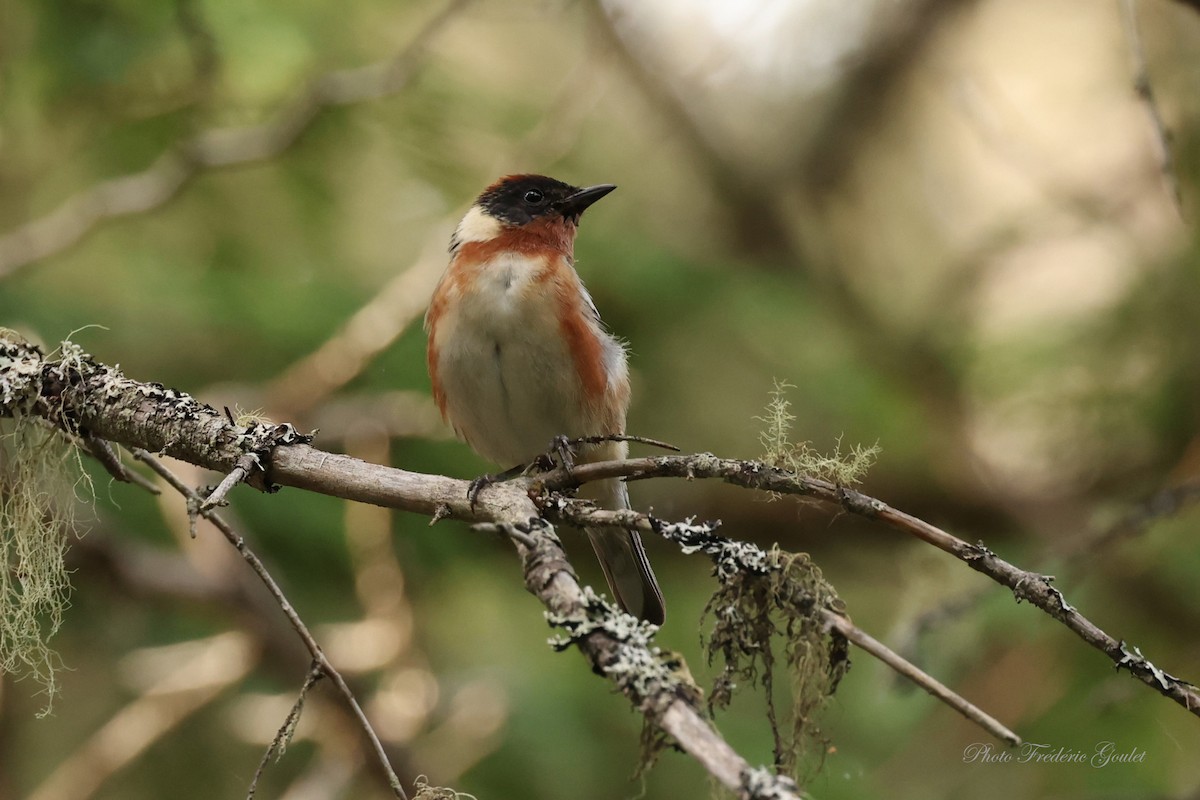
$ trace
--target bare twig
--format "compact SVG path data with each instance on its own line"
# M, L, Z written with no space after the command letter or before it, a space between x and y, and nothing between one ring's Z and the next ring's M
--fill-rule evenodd
M953 708L961 714L1010 746L1018 746L1023 742L1019 736L992 717L854 625L845 617L825 610L824 615L827 622L847 639L897 672L911 680L930 694Z
M94 436L86 431L77 433L65 430L44 419L38 421L47 429L65 437L70 443L99 463L115 480L136 485L152 494L158 495L162 492L155 484L140 474L130 469L123 464L118 454L106 440Z
M234 468L207 497L198 505L198 511L201 513L226 504L225 497L232 488L247 478L255 468L262 469L258 456L254 453L246 453L238 461Z
M127 468L120 460L118 455L107 441L87 434L71 437L80 447L104 467L112 477L119 481L134 484L155 495L160 494L160 489L140 474Z
M308 692L324 675L321 666L314 662L300 690L298 697L281 726L267 748L255 772L247 792L247 800L253 800L261 777L272 756L281 757L294 735Z
M593 436L581 437L569 440L568 444L572 445L581 444L596 444L604 442L624 442L645 444L675 452L680 452L680 448L667 442L643 436L631 435L610 434L610 435Z
M1052 563L1072 568L1076 572L1112 545L1126 538L1142 534L1151 525L1180 513L1200 501L1200 481L1191 480L1161 489L1135 505L1114 523L1083 532L1051 548L1039 559L1039 563ZM953 596L944 597L938 603L907 623L898 637L904 642L897 648L902 652L913 652L927 631L959 617L975 607L986 595L986 586L979 585Z
M1200 479L1193 479L1161 489L1133 507L1117 522L1094 536L1078 537L1063 554L1068 558L1085 553L1092 553L1120 539L1140 533L1155 523L1178 514L1200 501Z
M1136 93L1145 106L1154 132L1162 176L1177 211L1183 219L1183 198L1179 179L1176 170L1170 132L1164 120L1150 80L1148 64L1139 31L1135 0L1121 0L1120 5L1123 23L1133 62L1134 86Z
M271 593L309 652L318 668L333 682L358 721L386 777L393 794L403 800L407 800L407 796L389 761L385 749L351 690L338 670L332 665L311 633L262 562L246 544L243 538L213 509L198 511L217 528L235 548ZM134 446L132 453L147 465L189 501L199 506L203 499L190 487L184 483L158 459L144 449Z
M274 158L292 146L325 109L379 98L401 90L415 72L431 40L469 0L452 0L421 28L406 47L390 60L358 68L335 71L322 75L267 122L246 127L211 130L192 137L156 159L149 169L101 182L69 198L55 210L0 237L0 279L27 265L68 249L106 220L147 212L166 204L201 171L243 165Z

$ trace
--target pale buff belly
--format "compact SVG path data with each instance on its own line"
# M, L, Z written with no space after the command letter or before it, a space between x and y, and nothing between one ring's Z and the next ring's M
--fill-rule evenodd
M598 433L583 397L582 385L569 348L561 332L552 295L534 281L538 271L515 256L488 266L473 292L462 294L448 305L438 328L439 351L438 372L446 400L446 413L458 433L482 455L505 467L529 461L547 450L556 435L574 437Z

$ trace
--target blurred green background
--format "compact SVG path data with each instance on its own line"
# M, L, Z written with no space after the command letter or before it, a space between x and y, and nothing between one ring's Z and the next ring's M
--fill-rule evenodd
M535 170L578 184L613 182L621 189L588 213L576 245L580 271L608 325L630 343L635 395L630 432L728 456L757 456L761 414L775 379L790 381L797 436L822 449L878 442L883 451L863 489L1028 568L1053 573L1068 599L1100 626L1183 679L1200 676L1200 512L1171 505L1200 481L1200 241L1200 12L1184 3L1068 0L877 0L851 6L826 0L386 3L183 0L0 2L0 323L53 346L67 336L134 378L171 384L213 403L322 429L316 444L409 469L469 477L491 468L450 438L430 407L419 314L444 263L448 232L479 190L500 174ZM230 511L359 692L402 773L484 797L699 797L710 789L697 763L669 752L642 783L632 781L641 719L573 654L552 654L539 604L524 592L511 547L465 528L286 490L270 497L237 488ZM948 556L878 525L714 484L654 481L632 487L634 506L668 517L723 518L727 534L812 553L858 623L1033 742L1089 753L1102 741L1146 753L1141 764L964 764L964 749L987 736L860 652L822 722L835 747L806 785L813 797L1200 797L1198 719L1124 674L1048 617ZM205 525L192 541L178 497L153 497L99 474L72 550L74 601L55 644L67 669L51 717L33 682L0 681L0 798L240 798L309 668L303 650L230 547ZM287 756L266 770L259 797L387 797L337 697L319 684ZM684 653L698 679L710 679L696 631L713 583L707 561L648 543L670 607L660 644ZM718 724L752 764L771 761L761 691L747 690ZM241 163L164 182L164 153L218 153ZM289 113L302 124L252 161L250 145ZM583 578L601 580L581 537L566 532ZM143 180L113 184L56 213L70 197L158 164ZM397 81L378 98L354 94L384 73ZM309 119L298 99L308 93L336 101ZM1143 70L1156 94L1153 109L1133 89ZM1172 163L1166 171L1156 113L1169 133ZM393 72L339 72L388 62L404 51ZM192 484L215 483L215 476L177 465Z

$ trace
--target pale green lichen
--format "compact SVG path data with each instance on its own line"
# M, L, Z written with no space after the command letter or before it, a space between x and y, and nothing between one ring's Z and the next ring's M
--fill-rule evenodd
M70 586L65 563L67 532L73 528L72 476L79 477L77 451L60 434L42 427L29 418L20 417L0 422L0 670L19 679L28 677L40 684L47 699L42 714L49 713L57 689L56 674L60 658L47 644L60 627L68 601Z
M845 486L851 486L858 483L875 461L880 451L878 444L869 446L855 445L844 452L840 436L832 453L822 453L814 449L809 442L793 442L791 437L796 417L791 412L791 403L787 398L787 390L795 386L784 381L776 380L763 415L754 418L766 425L759 437L763 450L763 460L772 466Z
M241 428L245 428L255 424L272 425L272 421L264 415L264 412L262 408L251 410L243 409L240 405L234 407L233 417L232 421L235 427Z
M416 792L412 800L476 800L475 796L467 793L463 793L449 788L432 786L425 775L420 775L415 780L414 787Z
M44 362L55 361L59 381L88 358L78 346L66 341L50 357L42 358L36 347L9 331L0 332L0 671L17 679L30 678L40 685L47 699L41 715L49 714L57 690L56 673L61 661L48 643L60 628L68 602L70 585L65 563L68 533L73 530L77 495L94 499L94 488L82 465L79 451L64 434L31 413L36 403L47 403L42 391ZM61 408L51 408L51 414L63 415Z

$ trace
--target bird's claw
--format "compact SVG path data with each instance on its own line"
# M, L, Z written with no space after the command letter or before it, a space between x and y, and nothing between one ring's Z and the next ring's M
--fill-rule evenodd
M490 474L486 474L477 477L470 481L467 491L467 496L471 511L474 512L479 496L483 489L497 482L496 476Z
M469 482L467 494L471 510L474 511L479 496L483 489L491 485L508 481L526 475L530 466L521 464L496 474L485 474L477 477Z
M560 434L553 439L548 450L538 456L530 463L515 466L501 473L480 475L469 482L467 493L470 509L474 512L480 493L490 485L529 475L537 471L548 472L560 464L569 475L574 463L572 444L573 440Z
M552 441L548 452L542 455L554 463L551 454L558 455L558 462L569 475L574 464L574 456L572 446L572 440L564 435L560 435L555 437Z

